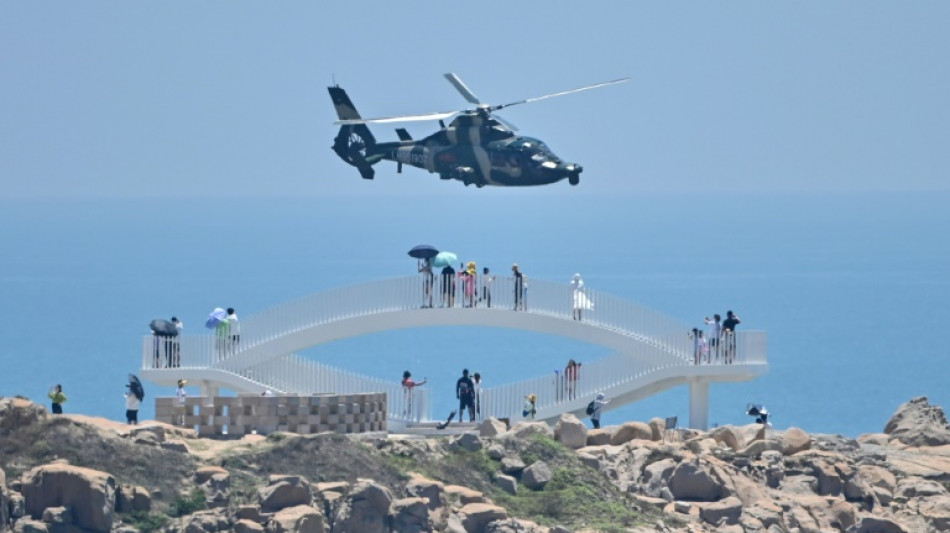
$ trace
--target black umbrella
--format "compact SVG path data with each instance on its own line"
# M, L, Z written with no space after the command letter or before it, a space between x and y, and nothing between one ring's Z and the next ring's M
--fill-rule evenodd
M150 322L150 328L157 336L168 337L172 337L177 336L179 332L177 326L173 323L167 320L161 319L156 319Z
M136 396L136 397L140 402L144 397L144 389L141 382L138 377L133 374L129 374L129 384L130 392Z
M438 254L439 250L430 245L419 245L412 248L408 253L409 256L414 258L421 259L430 259Z

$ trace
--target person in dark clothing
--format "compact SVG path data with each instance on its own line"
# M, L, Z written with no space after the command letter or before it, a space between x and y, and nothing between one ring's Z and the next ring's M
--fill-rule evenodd
M455 287L455 276L456 272L451 265L448 265L443 268L441 273L442 277L442 307L454 307Z
M459 422L463 422L463 413L467 410L469 414L470 423L475 421L475 387L473 382L469 375L468 369L464 369L461 377L457 380L456 393L460 403L459 414Z
M524 310L524 305L523 299L524 293L524 282L523 275L517 264L513 264L512 269L512 274L514 278L514 310Z
M734 361L736 348L735 327L742 322L738 316L733 313L730 309L726 314L726 318L722 323L722 335L724 347L724 363L729 364Z

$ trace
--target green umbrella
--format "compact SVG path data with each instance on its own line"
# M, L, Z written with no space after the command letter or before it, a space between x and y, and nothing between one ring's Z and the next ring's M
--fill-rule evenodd
M443 267L452 265L458 262L457 254L450 252L444 251L438 253L434 258L432 262L433 266L438 267Z

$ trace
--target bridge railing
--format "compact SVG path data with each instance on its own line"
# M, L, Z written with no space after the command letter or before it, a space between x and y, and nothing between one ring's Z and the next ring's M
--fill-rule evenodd
M642 354L636 358L626 354L614 354L581 364L574 380L569 380L564 371L559 369L547 375L484 389L481 398L481 416L520 419L528 394L536 395L536 410L555 408L574 402L578 399L590 401L598 393L618 386L649 378L650 374L666 368L691 366L695 363L664 357L652 357ZM760 331L736 332L735 354L730 359L730 365L765 363L765 332ZM723 357L716 362L700 363L727 366ZM646 345L644 351L650 350Z
M416 309L428 304L422 276L411 276L370 282L311 295L262 311L242 321L239 344L218 346L213 358L220 360L257 347L288 334L333 321L383 312ZM593 302L593 309L582 309L582 319L590 324L633 336L662 348L675 357L689 359L692 343L688 336L689 327L685 323L634 303L600 291L587 290L588 301ZM568 319L572 319L574 296L570 285L526 278L520 304L526 312ZM477 281L470 299L458 278L451 278L452 283L447 285L436 275L432 289L432 304L436 307L444 306L461 307L468 305L487 307L484 280ZM497 276L488 286L492 309L510 310L515 308L515 277Z

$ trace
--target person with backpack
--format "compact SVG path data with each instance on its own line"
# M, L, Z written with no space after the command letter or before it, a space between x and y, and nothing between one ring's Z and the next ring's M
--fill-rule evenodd
M598 393L593 401L590 402L587 407L586 412L590 418L594 429L599 429L602 410L603 408L609 401L605 400L605 396L604 393Z
M463 422L463 413L467 410L469 414L470 423L475 421L475 414L474 393L475 387L469 375L468 369L463 369L462 377L458 378L456 389L456 395L460 402L459 413L459 422Z

